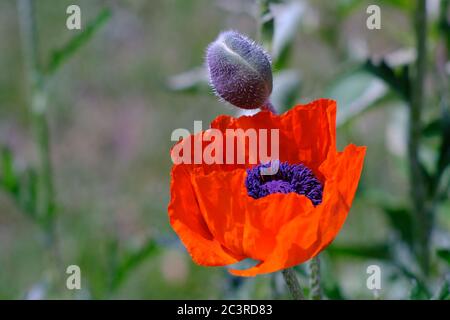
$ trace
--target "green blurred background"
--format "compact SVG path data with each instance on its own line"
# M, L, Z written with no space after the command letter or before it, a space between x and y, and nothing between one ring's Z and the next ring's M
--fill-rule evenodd
M284 298L288 296L280 275L267 275L249 279L239 279L228 275L225 268L203 268L193 263L168 223L167 206L169 200L171 132L178 127L192 129L194 119L209 122L220 114L236 115L235 109L218 102L205 83L201 68L206 46L224 29L235 29L256 39L259 28L254 16L258 9L254 1L222 0L177 0L71 1L35 0L41 62L79 32L66 29L66 6L75 3L81 7L83 28L104 8L111 8L112 16L70 60L61 67L48 84L48 109L57 206L56 222L58 262L47 247L41 229L22 212L10 195L0 189L0 299L40 298L130 298L147 299ZM407 106L383 81L361 68L369 57L378 60L384 57L395 67L410 63L414 52L414 35L411 24L412 1L377 1L382 10L382 30L368 30L366 9L373 1L316 1L298 0L278 4L279 22L288 32L283 33L287 40L280 63L275 67L275 93L279 109L285 110L296 104L323 97L338 99L338 148L350 143L369 147L357 195L344 227L332 246L322 254L322 278L327 298L372 298L373 294L366 286L366 267L374 263L382 267L382 298L425 298L439 290L442 278L449 270L444 256L450 247L450 205L447 192L436 212L432 240L432 275L427 279L428 293L419 285L415 275L417 270L402 227L408 224L409 188L406 152ZM14 155L14 166L20 171L36 162L28 103L26 78L22 56L16 1L2 0L0 6L0 145L9 147ZM72 264L80 265L82 275L82 290L67 291L65 268ZM432 168L439 144L438 136L424 137L423 159L426 166ZM429 104L424 111L424 123L440 117L437 94L429 90ZM431 22L439 16L440 0L428 2ZM298 270L303 284L307 286L307 268L299 265Z

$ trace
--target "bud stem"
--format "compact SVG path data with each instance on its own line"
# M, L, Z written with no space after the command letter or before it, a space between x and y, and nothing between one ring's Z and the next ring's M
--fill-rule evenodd
M304 300L304 296L302 292L302 289L296 275L296 273L293 268L290 268L282 270L282 274L286 283L287 286L294 300Z
M319 256L315 256L317 257L312 258L309 263L310 273L310 295L312 300L321 300L322 298L320 280L320 261Z
M261 110L265 110L271 112L271 113L276 114L277 113L275 108L269 100L261 107Z

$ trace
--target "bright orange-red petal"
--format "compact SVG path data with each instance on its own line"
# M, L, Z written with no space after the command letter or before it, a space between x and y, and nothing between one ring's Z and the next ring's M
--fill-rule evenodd
M221 266L235 263L243 258L232 254L225 249L217 239L213 237L206 224L200 212L198 201L191 184L190 176L185 167L181 165L175 165L172 170L171 191L171 200L168 207L170 222L173 228L180 238L195 262L198 264L208 266Z
M266 260L273 252L277 246L279 233L285 226L289 224L299 216L307 216L314 208L311 202L307 197L293 193L285 194L277 193L258 199L254 199L248 196L246 215L247 224L245 228L244 243L244 249L246 254L253 259L258 260Z
M234 275L249 276L277 271L304 262L319 253L334 239L346 218L359 180L366 148L350 145L341 153L336 152L335 129L336 104L333 100L321 99L308 104L296 106L285 114L277 116L267 112L261 112L253 116L236 118L220 115L210 126L225 133L227 129L280 129L280 160L292 163L302 163L310 167L325 185L322 204L314 208L309 199L294 193L286 194L273 194L256 200L248 196L245 184L246 168L250 167L248 150L245 150L246 160L245 164L183 164L175 165L172 171L171 200L169 207L170 222L191 255L194 261L202 265L223 265L232 264L247 257L262 261L256 266L246 270L230 270ZM191 141L191 157L194 161L193 145L199 140L203 151L209 142L202 141L203 132L183 140L181 144ZM223 155L227 152L224 141Z
M216 128L224 132L228 129L278 129L280 133L279 140L280 160L292 163L302 163L314 170L325 160L329 152L335 151L336 139L336 101L327 99L320 99L304 105L298 105L281 115L275 115L267 111L260 112L252 116L244 116L237 118L222 115L216 118L211 124L211 128Z
M244 184L245 176L245 170L241 169L237 169L232 171L216 171L206 174L200 170L197 171L192 174L192 183L197 199L199 208L208 228L213 236L225 247L237 255L244 255L243 248L243 242L244 228L246 223L245 214L245 199L247 195Z
M318 207L321 211L320 231L322 238L322 251L334 239L341 228L351 207L359 182L362 170L366 151L366 147L360 147L350 144L343 151L338 153L335 159L330 159L321 166L320 170L324 175L326 179L323 196L323 205Z
M259 274L273 272L299 264L315 256L327 246L336 237L348 214L360 177L366 148L349 145L343 152L331 157L320 167L326 179L322 204L309 211L302 211L299 207L300 214L279 229L275 248L272 253L257 266L244 270L229 270L233 274L243 276L253 276Z
M206 174L200 170L195 170L192 175L192 182L201 213L211 234L225 247L238 256L245 256L257 260L265 259L275 247L277 235L281 227L298 215L304 214L314 208L309 198L294 193L286 194L273 194L257 200L250 197L245 186L246 171L242 169L237 169L232 171L215 171Z

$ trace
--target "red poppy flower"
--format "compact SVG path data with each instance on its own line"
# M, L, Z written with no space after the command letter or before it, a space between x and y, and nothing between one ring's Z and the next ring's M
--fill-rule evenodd
M255 115L239 117L220 116L211 123L211 128L219 129L224 135L228 135L227 129L279 129L279 159L281 163L279 173L267 181L259 177L257 169L262 166L250 163L247 151L244 164L177 164L172 167L171 198L168 208L171 225L182 241L195 262L204 266L223 266L233 264L246 258L250 258L260 261L257 265L245 270L230 270L234 275L247 276L273 272L299 264L312 258L329 245L339 232L349 212L362 170L366 148L350 144L341 152L336 151L336 102L331 100L321 99L305 105L298 105L282 115L275 115L265 110ZM208 135L208 131L184 139L175 146L197 141ZM202 151L213 142L202 141ZM229 151L224 146L222 156ZM176 157L173 147L171 156Z

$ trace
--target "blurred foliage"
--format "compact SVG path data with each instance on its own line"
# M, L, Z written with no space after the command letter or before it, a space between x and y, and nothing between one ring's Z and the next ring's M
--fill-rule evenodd
M95 19L91 22L78 34L72 38L69 42L59 49L53 51L48 67L46 69L46 74L51 74L55 72L61 65L65 61L71 56L75 54L81 47L89 41L99 28L109 20L111 16L110 10L104 9L99 13Z
M36 222L41 223L42 217L38 216L37 206L36 191L37 186L36 173L31 169L25 170L23 173L18 171L14 164L14 157L12 153L9 149L4 148L0 151L1 167L0 185L4 191L10 193L12 197L23 212L31 218L36 220Z

